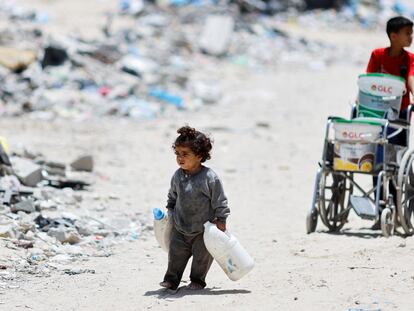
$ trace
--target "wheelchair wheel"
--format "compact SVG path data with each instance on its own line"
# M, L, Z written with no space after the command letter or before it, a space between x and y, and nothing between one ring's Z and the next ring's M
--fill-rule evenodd
M386 208L382 211L380 221L381 226L381 230L384 237L388 237L394 234L394 220L392 216L392 212L390 208Z
M329 170L330 171L323 172L320 179L319 188L319 194L318 209L323 223L328 227L329 231L339 231L347 221L349 210L349 198L352 193L353 188L351 182L341 173ZM349 178L353 178L352 173L347 173Z
M414 217L414 173L413 169L414 155L414 151L407 151L407 153L402 160L398 175L397 186L398 184L397 195L397 204L398 216L399 222L403 228L406 234L411 235L414 233L414 227L413 223Z
M318 217L318 213L317 209L313 209L308 212L306 220L306 226L307 234L309 234L316 231Z
M317 172L314 184L314 188L312 201L310 210L307 214L306 221L306 230L307 234L309 234L315 231L317 226L318 214L318 210L320 187L320 180L322 173L322 168L319 168Z

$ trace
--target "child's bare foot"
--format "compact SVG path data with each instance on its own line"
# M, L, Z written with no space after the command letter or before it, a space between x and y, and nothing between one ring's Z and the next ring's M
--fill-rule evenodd
M204 288L205 287L201 285L201 284L193 282L192 282L188 285L188 289L193 290L200 290Z
M174 285L173 287L173 284L167 281L164 281L159 283L160 286L165 288L168 289L173 289Z

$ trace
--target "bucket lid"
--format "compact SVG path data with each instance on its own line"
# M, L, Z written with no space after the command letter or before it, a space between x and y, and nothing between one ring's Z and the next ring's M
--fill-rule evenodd
M354 119L350 120L341 118L338 118L333 120L333 122L337 123L350 124L361 124L378 126L382 126L384 122L380 121L375 121L374 118L362 118Z
M366 74L361 74L360 73L359 78L361 78L378 77L392 79L405 83L405 79L399 76L392 75L388 74L378 73L368 73Z
M405 79L401 77L388 74L376 73L370 73L368 74L363 74L359 75L358 84L359 90L369 94L375 95L388 96L403 96L406 92L406 86Z

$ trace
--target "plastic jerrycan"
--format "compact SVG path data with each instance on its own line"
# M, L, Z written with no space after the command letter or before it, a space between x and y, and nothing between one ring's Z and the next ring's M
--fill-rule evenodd
M240 279L254 268L254 261L252 258L243 247L234 235L227 231L223 232L216 227L216 225L210 222L206 222L204 225L205 230L203 236L206 248L231 280L236 281Z
M155 237L158 243L161 247L162 249L168 253L169 249L171 232L172 226L172 219L169 218L167 213L162 210L158 208L154 208L153 210L154 220L154 229Z

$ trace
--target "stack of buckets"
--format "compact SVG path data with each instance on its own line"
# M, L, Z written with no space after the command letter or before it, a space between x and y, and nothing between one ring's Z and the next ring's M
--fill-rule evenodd
M402 98L406 91L405 80L401 77L385 74L373 73L375 74L364 74L359 76L358 83L359 90L358 97L358 117L367 117L382 118L392 120L398 119Z

